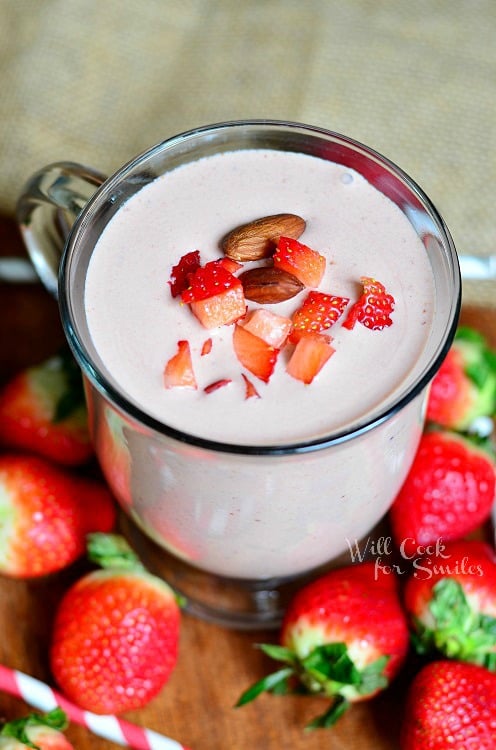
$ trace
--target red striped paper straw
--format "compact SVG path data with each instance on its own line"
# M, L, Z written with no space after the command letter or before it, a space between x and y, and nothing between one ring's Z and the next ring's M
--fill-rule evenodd
M69 720L85 727L98 736L124 746L138 750L189 750L186 746L154 731L128 722L114 715L100 715L82 709L46 684L39 680L19 671L0 665L0 689L23 700L30 706L42 711L47 712L58 706L65 712Z

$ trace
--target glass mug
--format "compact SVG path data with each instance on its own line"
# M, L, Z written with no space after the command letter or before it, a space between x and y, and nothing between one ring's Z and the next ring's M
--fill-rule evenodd
M277 626L292 590L346 556L348 540L364 538L387 512L412 463L422 431L428 386L446 355L456 329L460 307L461 283L455 248L444 222L425 194L404 172L375 151L340 134L297 123L254 120L222 123L192 130L162 142L131 161L108 179L96 171L71 163L52 164L39 172L27 183L18 203L18 219L27 248L45 286L58 297L64 332L83 373L91 433L100 466L122 509L121 528L151 570L165 578L186 599L185 610L222 625L246 629ZM435 312L427 344L413 372L398 390L394 401L371 418L362 420L350 430L296 444L252 447L217 442L184 433L150 416L131 403L101 362L88 331L84 305L85 275L93 249L105 225L130 197L155 178L176 167L221 151L266 148L306 153L353 168L401 208L420 238L431 263L435 290Z

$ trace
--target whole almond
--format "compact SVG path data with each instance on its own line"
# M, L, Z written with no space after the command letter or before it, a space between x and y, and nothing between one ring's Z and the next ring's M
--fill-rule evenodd
M306 228L306 222L299 216L288 213L283 213L261 218L237 227L228 233L221 241L221 247L226 256L241 262L259 260L271 256L281 235L290 237L297 240Z
M262 304L274 304L284 301L293 297L301 291L304 287L298 278L287 272L272 266L264 266L246 270L238 277L243 286L245 298L249 300Z

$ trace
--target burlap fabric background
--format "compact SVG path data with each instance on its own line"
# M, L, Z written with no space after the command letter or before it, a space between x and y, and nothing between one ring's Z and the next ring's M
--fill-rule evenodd
M402 166L425 189L446 219L460 253L494 253L496 164L496 0L305 0L34 0L0 0L0 210L12 213L17 194L30 173L51 160L68 159L80 161L108 172L155 142L193 126L228 119L259 117L299 120L341 131L375 148ZM465 301L496 305L496 286L491 283L465 284Z

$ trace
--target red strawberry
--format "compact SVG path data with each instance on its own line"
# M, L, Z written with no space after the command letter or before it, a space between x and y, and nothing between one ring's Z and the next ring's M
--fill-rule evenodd
M213 382L208 385L203 389L206 394L209 394L213 392L230 384L233 381L230 379L224 378Z
M181 298L183 302L190 304L192 310L203 326L209 329L233 323L246 314L246 304L243 289L241 282L218 261L213 261L199 268L189 276L189 287L181 293Z
M25 717L4 724L0 732L0 750L23 750L27 747L42 750L75 750L62 732L67 726L67 719L65 714L60 708L56 708L43 715L31 714Z
M324 335L318 334L306 333L301 335L295 348L287 365L286 370L293 378L300 380L306 384L310 384L335 351L330 343L331 339Z
M488 518L495 498L495 466L490 455L470 441L455 433L435 431L423 434L411 469L390 511L390 520L394 539L408 556L414 556L420 545L432 544L441 538L446 541L458 539L475 529Z
M254 385L244 373L242 373L242 377L244 381L245 387L245 399L254 398L260 398L260 394L259 394Z
M280 236L277 247L273 257L274 267L278 268L296 276L306 287L317 287L320 283L324 275L326 264L326 259L316 251L301 243L297 240L289 237Z
M177 352L168 361L165 366L163 376L165 388L184 387L195 389L197 388L197 384L193 369L189 342L185 340L181 340L177 342Z
M81 476L71 475L74 489L74 495L79 505L81 530L83 535L94 532L109 532L114 528L116 521L116 505L107 485L102 480Z
M496 564L493 553L489 545L476 541L460 541L439 545L437 551L416 561L415 569L405 586L404 603L415 633L414 642L419 653L427 653L437 650L447 657L476 663L496 671Z
M351 308L343 324L344 328L353 329L357 321L371 330L381 330L386 327L391 326L393 322L390 316L394 308L395 302L393 297L387 293L383 284L373 278L367 277L362 277L361 281L363 288L363 292L359 299Z
M87 423L87 415L80 371L69 353L53 357L39 365L22 371L5 386L0 394L0 441L5 447L30 451L65 465L78 465L87 461L93 454Z
M229 272L233 274L242 268L243 268L243 264L238 262L231 258L226 256L221 258L214 262L222 266Z
M169 283L172 297L175 297L182 293L189 286L189 276L195 272L201 265L199 250L195 250L185 254L180 259L177 265L173 266L170 277Z
M482 667L461 662L445 660L428 664L415 677L410 687L403 723L400 744L401 750L484 750L493 750L496 746L496 675Z
M348 298L331 295L316 291L311 291L304 301L301 307L296 310L292 317L293 326L293 330L290 337L291 343L297 343L302 333L320 333L331 327L341 316L349 302Z
M16 578L28 578L41 576L60 570L73 562L84 553L86 532L99 530L109 531L115 523L115 508L111 495L101 483L90 479L75 479L42 458L31 456L2 455L0 461L1 532L2 542L0 549L0 573Z
M327 727L334 723L350 703L368 699L386 687L399 670L407 653L409 636L406 620L398 598L396 577L377 570L374 563L364 563L334 570L302 588L290 604L285 615L280 635L280 645L262 645L264 652L284 664L283 668L252 686L239 698L238 705L244 705L264 691L279 693L290 691L292 681L297 681L294 691L322 695L331 699L331 705L327 711L311 723L310 727Z
M233 345L236 356L242 365L254 375L263 381L268 382L274 370L279 350L267 343L261 338L255 335L241 325L234 326L233 341Z
M445 427L457 430L467 430L477 417L486 416L491 417L496 411L496 354L489 349L484 338L477 332L469 328L459 328L452 346L431 385L427 410L427 419Z
M281 349L286 342L292 327L292 323L290 319L267 310L260 308L248 313L247 315L240 323L244 328L265 341L269 345L277 349Z
M128 443L128 425L125 419L115 410L109 406L103 406L101 417L95 421L95 427L94 442L100 458L101 467L106 479L114 494L122 504L128 506L132 505L131 488L131 460Z
M143 707L159 692L168 680L177 660L180 614L175 594L165 582L146 571L121 537L97 534L90 537L89 551L92 558L105 565L105 569L91 572L75 583L65 594L56 613L50 652L51 667L55 680L67 697L84 709L97 713L117 713Z

